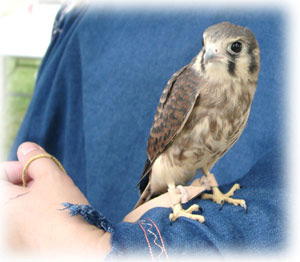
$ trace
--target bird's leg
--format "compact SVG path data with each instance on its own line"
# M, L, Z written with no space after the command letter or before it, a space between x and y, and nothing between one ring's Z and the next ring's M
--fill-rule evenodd
M240 189L240 185L238 184L234 184L232 188L226 193L224 194L219 190L218 186L212 186L212 194L204 193L201 195L201 199L207 199L212 200L212 201L221 205L220 208L221 209L225 201L226 203L232 204L236 206L240 205L242 207L247 211L247 206L245 200L241 199L236 199L232 198L233 195L236 190ZM214 175L209 172L210 171L206 169L202 169L202 171L206 176L210 177L214 177Z
M170 221L176 221L178 217L186 217L192 219L192 220L196 220L204 224L205 218L201 215L192 214L192 212L197 211L199 210L199 206L195 204L194 204L187 209L185 211L182 207L181 203L186 203L188 199L187 195L186 197L187 191L181 186L175 187L175 185L169 185L169 189L168 190L170 197L172 205L173 212L169 216Z

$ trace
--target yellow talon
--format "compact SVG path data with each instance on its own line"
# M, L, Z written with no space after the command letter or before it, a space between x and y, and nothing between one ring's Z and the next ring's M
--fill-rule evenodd
M213 187L212 189L213 193L211 194L205 193L201 195L201 199L207 199L211 200L216 203L221 204L220 210L221 209L225 201L226 202L230 204L234 204L232 205L237 206L239 205L245 209L245 212L247 212L247 208L246 201L242 199L235 199L231 198L236 190L240 189L240 185L239 184L235 184L226 194L224 194L220 191L218 187Z
M199 210L199 206L195 204L194 204L187 209L185 210L183 209L181 204L180 203L173 205L173 214L172 212L169 216L170 221L176 221L178 217L185 217L189 218L193 220L196 220L204 224L205 220L204 216L200 215L192 214L192 212L197 211Z

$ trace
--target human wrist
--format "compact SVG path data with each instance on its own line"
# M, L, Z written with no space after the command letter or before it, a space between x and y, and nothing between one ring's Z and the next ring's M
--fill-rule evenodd
M107 232L102 229L97 227L94 225L90 224L81 216L71 216L69 210L63 210L64 214L64 224L68 227L68 232L73 235L67 239L73 239L78 241L74 241L71 248L73 253L80 255L84 254L84 256L96 256L97 258L104 259L108 255L111 250L111 242L110 244L111 233Z

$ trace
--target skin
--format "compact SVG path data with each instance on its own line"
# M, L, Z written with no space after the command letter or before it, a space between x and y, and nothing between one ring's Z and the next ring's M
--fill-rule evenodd
M23 167L28 160L36 155L46 153L44 149L34 143L27 142L20 145L17 152L18 161L5 162L1 164L1 169L0 192L4 192L0 200L4 211L3 215L4 229L4 246L6 252L13 255L20 254L46 255L61 254L72 256L84 255L85 258L94 256L101 261L106 257L111 250L111 245L110 240L111 234L85 222L80 216L71 217L67 210L62 210L62 202L70 202L76 204L89 204L87 199L75 185L72 180L67 174L63 173L53 161L47 158L38 159L32 162L28 167L26 180L28 181L28 187L24 188L22 184L21 176ZM167 194L164 194L128 214L123 220L127 222L134 222L144 213L155 206L169 206L169 199Z
M93 226L88 224L80 216L72 217L69 215L67 210L60 210L62 207L61 202L70 202L78 204L88 204L87 199L74 184L70 177L62 172L52 160L44 158L36 160L29 165L27 181L30 181L27 188L22 187L21 182L21 177L22 169L26 162L32 157L38 154L45 153L44 149L33 143L24 143L19 148L17 153L18 157L18 161L6 162L2 164L2 171L1 192L4 192L2 199L2 206L4 206L5 240L6 250L15 253L24 251L45 254L54 252L63 252L77 254L83 253L89 255L97 255L98 259L103 259L109 252L111 248L110 243L110 234Z

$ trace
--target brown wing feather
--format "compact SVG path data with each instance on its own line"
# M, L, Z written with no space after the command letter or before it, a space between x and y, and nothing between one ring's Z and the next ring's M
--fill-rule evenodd
M194 71L194 70L187 66L174 75L163 92L153 123L148 141L147 151L149 160L153 162L159 154L163 152L174 138L182 129L195 103L199 93L199 88L197 88L199 84L199 76Z
M148 174L152 167L153 162L158 156L160 154L166 150L166 149L174 139L176 135L180 132L188 118L199 94L199 75L188 65L187 65L175 73L168 82L167 85L163 91L154 119L148 140L147 151L149 161L147 167L145 167L140 181Z

